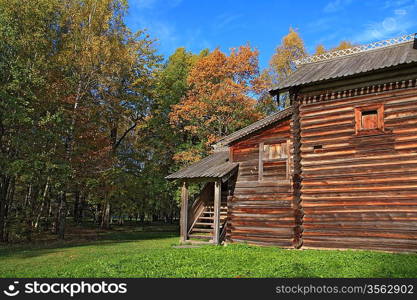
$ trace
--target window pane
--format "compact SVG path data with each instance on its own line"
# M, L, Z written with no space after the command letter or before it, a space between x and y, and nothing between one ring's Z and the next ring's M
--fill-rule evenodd
M284 159L288 157L287 148L287 143L283 143L279 144L275 144L265 145L264 146L263 160L267 160Z
M268 160L269 158L269 149L270 145L264 145L263 154L263 160Z
M288 152L287 143L282 143L281 146L281 158L286 158L288 157L288 153L286 152Z

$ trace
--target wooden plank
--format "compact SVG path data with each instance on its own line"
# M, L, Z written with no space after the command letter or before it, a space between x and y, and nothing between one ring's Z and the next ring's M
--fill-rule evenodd
M258 164L258 176L259 176L258 180L261 181L263 180L263 162L264 148L264 144L262 141L259 145L259 149Z
M220 244L220 217L221 197L221 181L216 181L214 187L214 230L213 241L216 245Z

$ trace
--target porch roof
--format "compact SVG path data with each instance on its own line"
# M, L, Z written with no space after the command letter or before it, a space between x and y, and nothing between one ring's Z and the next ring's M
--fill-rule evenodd
M229 153L228 149L221 149L223 150L214 153L206 157L199 161L194 163L189 166L178 171L165 177L167 179L196 179L201 178L205 179L214 178L222 178L227 175L231 172L238 167L238 163L233 163L229 161Z

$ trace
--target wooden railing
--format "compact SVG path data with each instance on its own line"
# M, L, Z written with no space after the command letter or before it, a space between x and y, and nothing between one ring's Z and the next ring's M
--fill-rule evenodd
M225 240L226 236L227 224L227 217L223 223L222 232L221 230L220 237L220 243Z
M213 191L213 184L214 183L210 182L205 184L205 185L198 196L196 198L193 204L190 208L188 214L189 218L188 219L188 233L192 227L193 228L194 225L204 210L205 207L210 200L210 197L212 197Z

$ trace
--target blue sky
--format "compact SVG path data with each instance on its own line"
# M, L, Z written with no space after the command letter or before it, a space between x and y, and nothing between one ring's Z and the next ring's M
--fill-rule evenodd
M342 40L348 40L360 44L371 42L410 33L417 32L417 0L378 1L374 0L322 0L300 1L254 0L128 0L130 5L127 23L134 30L147 28L152 37L158 39L158 48L160 53L167 57L178 47L183 47L196 53L205 48L213 49L218 47L224 51L248 43L260 51L260 64L262 68L266 67L275 49L290 27L296 28L304 40L308 51L312 52L317 44L321 43L327 48L335 46Z

